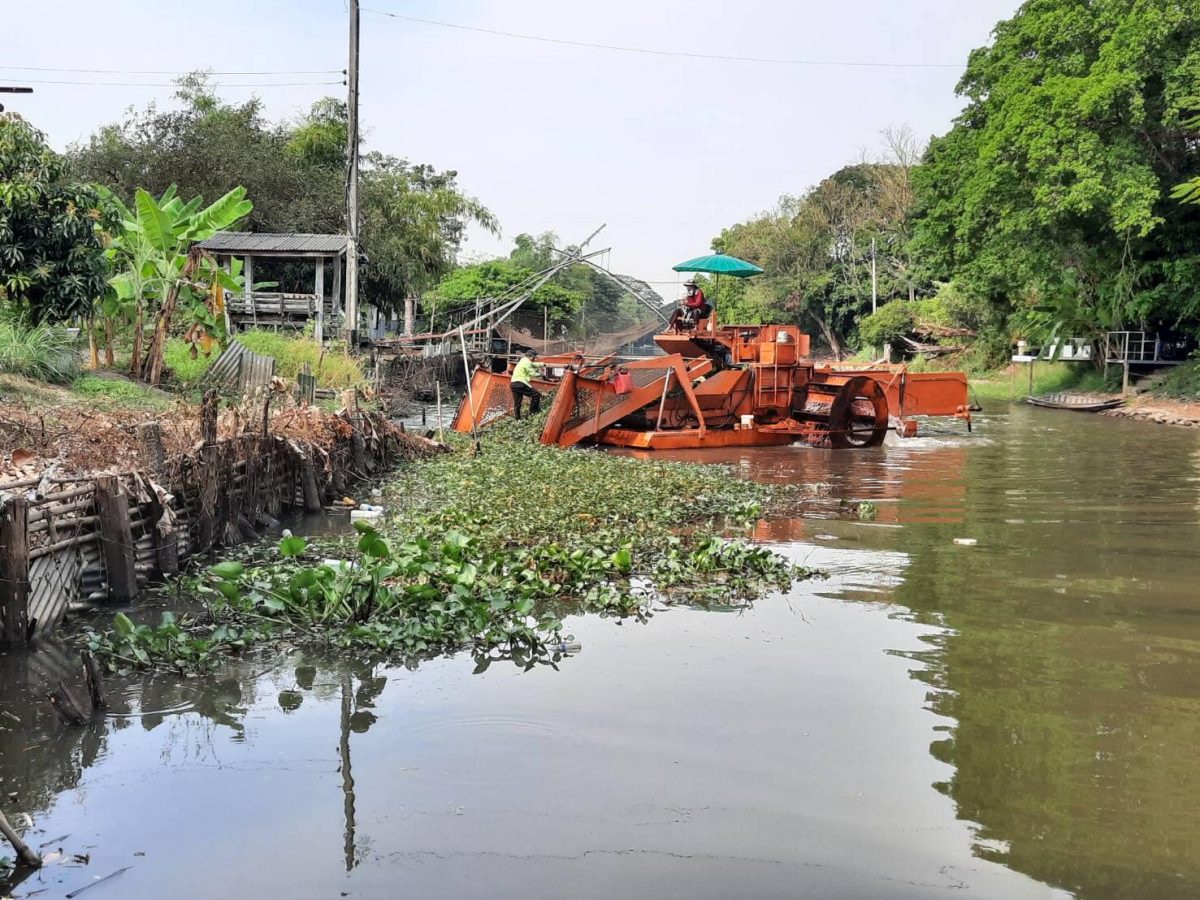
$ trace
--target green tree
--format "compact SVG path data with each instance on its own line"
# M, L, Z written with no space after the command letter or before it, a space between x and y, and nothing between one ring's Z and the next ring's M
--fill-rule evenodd
M554 261L554 250L559 238L555 233L548 231L536 236L524 233L517 235L514 241L515 246L509 257L512 262L521 267L534 271L540 271L550 267Z
M172 185L158 200L144 190L137 190L133 210L121 208L123 225L109 252L115 272L110 281L113 290L105 301L105 312L111 316L122 306L131 307L135 323L132 374L136 377L143 374L151 385L160 383L165 345L176 311L182 306L188 322L187 337L195 342L224 335L224 320L210 300L215 285L235 292L243 288L243 280L236 267L228 275L213 258L199 251L194 245L244 218L253 210L244 188L235 188L205 208L199 196L184 204ZM155 319L154 333L144 363L140 355L144 320Z
M0 115L0 297L14 313L33 322L60 321L89 315L93 304L105 291L106 267L103 254L103 216L98 194L91 187L70 178L65 159L50 149L43 134L13 113Z
M506 297L514 298L521 285L532 284L536 271L507 260L501 259L474 264L456 269L448 274L426 298L425 306L432 310L435 304L439 311L447 313L473 307L477 301ZM551 323L558 325L573 324L587 296L581 292L550 281L538 287L527 302L528 307L548 310Z
M458 189L455 171L439 172L427 165L418 165L386 155L375 153L366 155L361 185L363 246L369 260L361 273L364 298L382 308L401 308L405 297L420 295L453 269L468 225L474 223L495 234L499 229L496 218L482 203Z
M124 203L131 204L139 187L156 197L175 184L181 196L220 196L242 185L256 205L242 226L252 231L337 233L345 231L345 198L347 123L345 102L334 98L319 99L298 123L269 123L257 98L235 105L219 99L202 73L181 79L178 109L160 110L152 104L140 112L130 112L123 122L106 126L70 151L80 172L111 189ZM494 232L497 220L483 204L458 189L456 174L374 152L363 156L360 188L361 248L369 263L360 270L360 299L386 309L400 306L405 298L426 290L453 267L467 226L474 223Z
M316 103L313 112L295 128L267 121L258 97L237 105L220 100L202 75L181 79L178 109L161 110L153 104L140 111L130 111L122 122L104 126L83 143L68 150L80 176L110 188L125 204L132 204L139 187L158 197L174 184L182 196L218 197L241 185L255 201L254 209L242 227L252 231L286 231L332 233L344 231L345 175L343 167L330 159L328 113L330 100ZM344 130L338 157L344 160Z
M306 167L340 172L345 169L347 162L346 155L348 139L348 110L346 102L337 98L327 97L315 102L290 135L287 142L288 151Z
M1043 321L1066 321L1092 331L1157 322L1176 323L1200 321L1200 210L1169 201L1170 189L1200 172L1200 149L1186 120L1200 60L1200 1L1184 0L1033 0L996 27L992 45L973 51L958 90L968 103L950 133L934 141L914 177L917 197L914 249L934 278L954 278L1005 312L1039 310Z
M898 261L905 260L903 227L908 212L906 204L893 197L885 202L890 181L897 178L894 164L864 163L843 168L801 196L782 196L776 208L723 231L713 243L714 249L754 261L766 271L745 288L729 288L742 292L737 301L759 319L779 317L790 319L819 334L836 357L841 357L854 333L858 319L870 311L871 293L870 257L873 238L879 255ZM878 269L880 296L885 299L907 293L911 287L897 276L902 266L885 264Z
M1200 175L1180 183L1172 191L1172 197L1185 203L1200 204ZM1183 122L1184 126L1193 132L1193 139L1200 140L1200 113L1195 113L1186 117ZM1193 111L1200 110L1200 96L1190 96L1182 100L1180 105L1185 109ZM1198 87L1200 87L1200 72L1196 72L1194 77Z

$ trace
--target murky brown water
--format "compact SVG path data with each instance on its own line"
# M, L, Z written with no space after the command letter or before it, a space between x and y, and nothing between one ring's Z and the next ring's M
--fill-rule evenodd
M14 889L17 896L59 897L126 865L130 870L87 891L83 899L173 897L614 897L930 897L965 888L984 897L1200 895L1200 435L1146 425L1015 407L985 417L975 435L932 437L854 454L772 448L726 455L756 478L828 484L818 515L846 499L878 503L874 522L819 517L764 524L759 536L832 575L737 615L666 609L644 626L585 617L569 623L585 650L558 670L495 665L478 674L469 658L440 659L412 671L295 657L249 661L212 679L147 678L111 687L115 710L100 729L66 730L34 696L61 662L49 651L34 662L0 656L0 797L11 819L30 814L32 840L64 855Z

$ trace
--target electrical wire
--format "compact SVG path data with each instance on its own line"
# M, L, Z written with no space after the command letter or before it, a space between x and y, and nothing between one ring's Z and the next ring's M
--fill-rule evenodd
M167 70L103 69L31 66L0 65L0 70L85 74L134 75L174 75L183 76L192 73ZM242 76L280 76L346 74L345 69L331 69L329 70L289 70L267 71L226 71L196 70L203 74L207 75Z
M713 61L796 66L911 69L963 69L962 64L942 63L916 63L877 61L854 61L742 56L619 45L584 41L513 32L413 16L363 6L361 11L410 22L521 40L600 50L658 56Z
M141 87L167 87L180 88L178 82L143 82L64 80L52 79L17 79L5 78L9 83L25 85L36 84L60 85L105 86ZM229 87L290 87L324 85L345 85L345 80L324 81L276 82L213 82L209 86L214 88Z

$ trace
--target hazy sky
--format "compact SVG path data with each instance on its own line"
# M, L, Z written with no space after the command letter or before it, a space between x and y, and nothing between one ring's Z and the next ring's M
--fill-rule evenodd
M611 268L654 280L668 298L675 293L672 263L706 252L721 228L771 206L781 193L799 193L848 162L878 151L880 129L907 124L922 137L945 131L961 106L953 90L969 51L987 42L994 23L1015 13L1019 0L741 0L613 0L599 5L547 0L436 2L425 0L366 0L362 20L361 109L369 147L457 171L461 186L491 207L504 227L503 239L473 233L465 252L468 257L506 251L516 233L554 230L567 242L578 242L602 222L608 226L592 247L612 247ZM97 69L260 71L343 69L347 60L345 0L104 0L0 1L0 83L20 79L169 81L170 76L17 71L16 66ZM170 104L171 87L36 85L33 96L1 99L43 129L60 148L153 99ZM834 61L942 64L932 68L767 64L656 56L535 42L398 20L369 9L561 39L722 55ZM230 100L259 92L273 117L295 117L323 94L345 92L336 85L221 89ZM219 82L318 81L341 75L229 76Z

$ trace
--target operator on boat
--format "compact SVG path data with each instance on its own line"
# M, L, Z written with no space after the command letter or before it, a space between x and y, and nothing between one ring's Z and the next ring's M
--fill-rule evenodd
M542 364L535 362L537 355L536 351L526 349L516 364L511 376L511 388L515 419L520 420L524 397L530 397L530 414L535 415L540 411L541 393L531 385L531 378L541 374Z
M669 327L676 327L681 320L683 327L694 328L699 321L707 317L712 312L712 305L708 303L703 291L695 281L685 282L687 293L680 307L675 310L669 323Z

